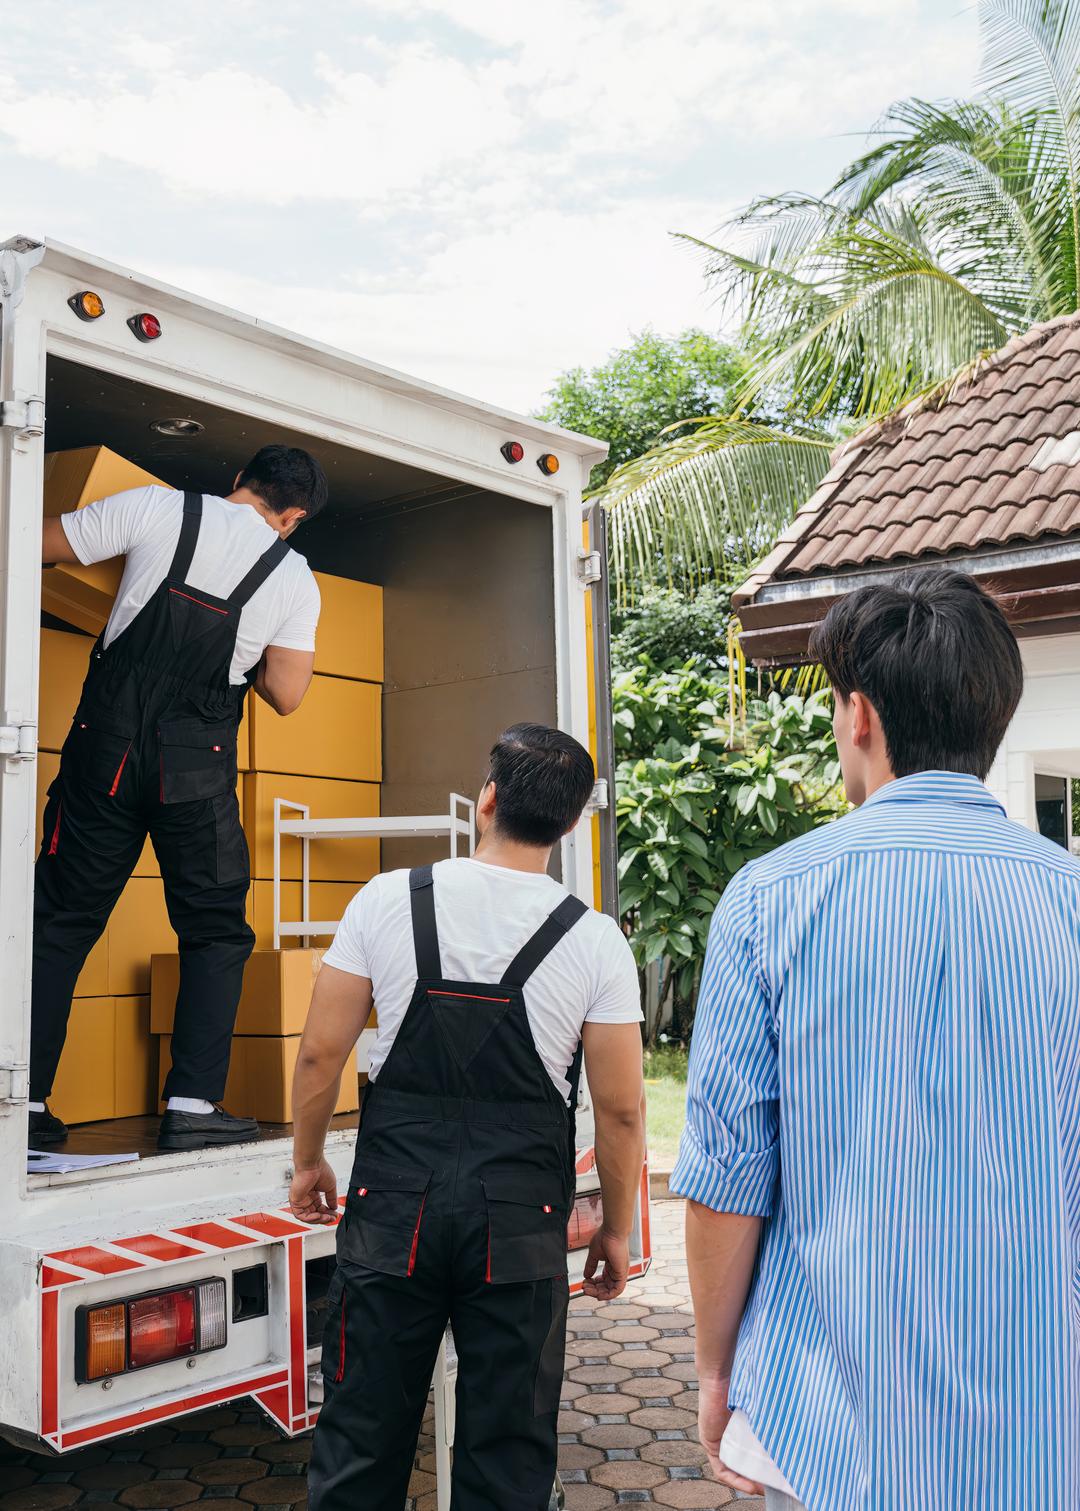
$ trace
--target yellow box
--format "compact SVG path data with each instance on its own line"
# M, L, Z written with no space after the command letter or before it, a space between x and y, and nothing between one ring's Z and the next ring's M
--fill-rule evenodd
M256 950L247 963L234 1031L235 1035L295 1035L303 1031L324 950L295 948L287 950ZM154 1034L171 1035L179 980L179 955L172 953L155 955L152 959L150 1029Z
M273 878L274 801L277 797L309 806L311 818L376 817L380 811L380 790L376 784L338 781L257 771L244 776L244 820L251 856L253 877L264 879ZM311 841L310 849L312 881L344 881L358 884L377 874L380 868L380 845L376 839ZM288 879L301 878L302 846L299 839L283 839L281 850L281 876Z
M311 884L311 918L318 922L340 921L347 905L360 889L359 883L322 881ZM248 898L248 920L256 934L256 949L273 949L273 882L260 880L253 882ZM282 884L282 917L284 921L298 920L300 916L301 884L297 880ZM300 948L299 939L283 940L283 948ZM325 936L320 942L329 943L329 936Z
M149 998L143 997L119 997L115 999L115 1096L114 1117L124 1117L146 1115L158 1111L157 1078L157 1041L151 1032Z
M381 587L323 573L314 573L321 595L321 608L316 640L315 671L319 673L382 683L384 676L383 613L383 591Z
M58 753L66 739L78 704L94 641L87 635L44 628L41 632L40 651L38 732L39 748Z
M155 878L132 878L123 892L112 915L108 929L108 977L110 993L117 996L150 995L150 963L152 954L170 952L176 948L176 937L172 930L166 909L162 882Z
M262 699L254 698L250 712L252 769L333 779L377 782L381 781L381 686L372 683L315 675L298 711L286 717L278 716Z
M156 484L162 481L102 445L51 453L45 457L44 516L56 517L121 491ZM106 624L121 579L123 566L121 557L87 566L66 563L44 568L42 580L42 607L46 611L96 636Z
M226 1108L232 1115L251 1117L265 1123L288 1123L292 1121L292 1083L300 1042L299 1034L285 1037L238 1037L233 1040L229 1072L223 1099ZM359 1106L358 1071L355 1050L350 1056L342 1074L340 1094L334 1109L336 1114L356 1111ZM171 1037L164 1034L159 1040L159 1089L163 1089L171 1062Z
M72 1124L102 1120L115 1116L115 1064L116 1026L115 1003L111 996L80 998L73 1002L63 1052L49 1102L51 1110L64 1121Z

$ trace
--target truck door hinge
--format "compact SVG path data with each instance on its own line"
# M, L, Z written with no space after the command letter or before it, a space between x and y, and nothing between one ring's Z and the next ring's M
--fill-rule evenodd
M609 808L609 787L607 779L602 778L596 781L586 807L589 812L598 812Z
M601 582L603 578L603 561L599 551L580 549L578 556L578 573L579 579L583 586L588 587Z
M0 427L12 429L22 436L35 437L43 435L45 426L45 406L44 399L40 397L30 397L24 401L10 400L0 401Z
M28 1070L26 1066L0 1065L0 1103L22 1103L28 1098Z
M24 761L35 759L37 752L37 725L33 723L21 723L12 718L12 722L0 724L0 756L11 760Z

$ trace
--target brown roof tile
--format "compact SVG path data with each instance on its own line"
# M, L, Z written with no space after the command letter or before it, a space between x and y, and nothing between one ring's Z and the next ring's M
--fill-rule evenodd
M1037 470L1030 465L1044 441L1080 430L1080 315L1071 315L1033 328L984 362L940 402L910 406L838 448L831 471L772 552L739 593L736 602L750 599L766 582L1000 547L1050 537L1080 536L1080 461Z

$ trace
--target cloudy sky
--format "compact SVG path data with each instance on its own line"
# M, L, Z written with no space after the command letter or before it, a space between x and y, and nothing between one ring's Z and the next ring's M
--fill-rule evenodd
M286 0L180 0L168 7L123 0L42 0L7 10L0 66L0 177L6 234L49 235L275 322L486 399L528 411L560 368L595 362L645 325L663 332L716 323L694 254L670 239L676 229L708 237L731 209L757 193L824 188L889 102L912 93L935 98L969 91L978 65L976 18L963 0L759 0L751 6L706 0Z

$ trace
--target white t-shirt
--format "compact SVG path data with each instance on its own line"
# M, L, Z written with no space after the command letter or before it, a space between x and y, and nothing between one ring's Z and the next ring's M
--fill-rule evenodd
M766 1451L755 1434L747 1416L742 1410L736 1409L731 1416L721 1442L720 1455L721 1462L736 1473L789 1496L796 1504L800 1505L792 1487Z
M558 1092L569 1100L568 1071L585 1022L614 1024L640 1022L642 1015L636 966L627 940L615 920L591 910L572 927L524 985L525 1005L535 1046ZM516 871L468 858L438 862L434 868L434 897L444 979L494 985L524 944L569 893L548 875ZM372 980L378 1024L369 1076L375 1080L408 1009L417 981L408 870L377 875L349 903L323 963Z
M177 544L183 517L183 492L153 485L121 492L61 516L65 534L80 563L86 565L124 555L126 559L122 580L105 632L106 647L133 620L167 576ZM313 652L321 599L317 584L305 559L294 551L287 555L242 608L229 682L239 686L268 645ZM204 494L199 536L187 579L192 587L226 599L254 564L279 537L253 507Z

